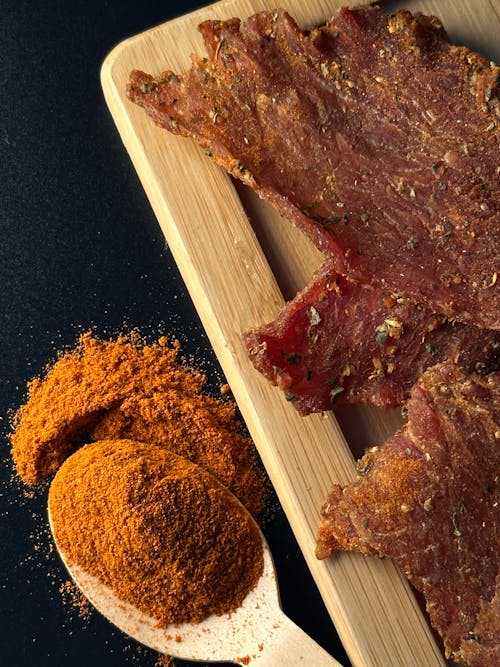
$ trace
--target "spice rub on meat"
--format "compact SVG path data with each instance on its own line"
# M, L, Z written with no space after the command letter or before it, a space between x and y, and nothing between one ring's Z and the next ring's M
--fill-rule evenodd
M383 445L369 450L359 463L359 479L343 488L335 485L324 505L317 545L317 557L326 558L336 550L350 550L392 558L416 588L423 593L432 624L442 637L449 657L475 667L489 667L500 664L500 482L500 372L486 378L467 374L448 361L427 370L414 387L407 405L408 423Z
M397 407L406 400L412 386L425 369L450 358L468 371L476 371L486 374L499 368L500 333L446 320L422 305L382 290L352 283L336 272L331 259L327 259L312 280L293 300L286 304L275 320L245 334L245 343L252 363L264 376L283 391L286 397L301 414L328 410L338 403L369 403L382 407Z
M308 235L320 250L332 256L337 271L352 280L399 293L449 317L490 329L500 329L498 290L499 248L499 68L471 50L450 43L438 19L400 11L390 18L378 8L342 9L323 26L303 32L284 10L258 13L247 20L207 21L200 26L209 57L199 57L183 76L168 71L156 77L135 70L131 75L127 95L149 113L156 123L174 133L193 137L227 171L256 189Z

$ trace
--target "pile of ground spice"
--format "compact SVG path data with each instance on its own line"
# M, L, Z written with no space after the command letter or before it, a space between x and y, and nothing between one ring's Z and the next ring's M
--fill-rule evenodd
M170 343L164 336L155 344L145 344L133 337L123 335L115 340L100 340L89 332L81 336L75 349L61 356L48 370L44 377L33 380L28 386L28 399L15 416L12 436L12 454L17 472L25 484L36 485L49 478L82 442L110 438L128 438L171 450L204 468L234 493L255 517L262 508L264 483L253 443L242 431L241 424L235 415L235 404L228 400L216 399L204 393L206 375L180 361L178 342Z
M66 460L57 472L49 490L49 510L56 543L69 563L75 563L113 589L116 595L157 620L160 627L189 622L196 623L210 615L228 613L238 608L259 579L263 569L263 549L259 531L255 523L234 496L211 475L194 464L166 449L128 440L103 440L84 446Z

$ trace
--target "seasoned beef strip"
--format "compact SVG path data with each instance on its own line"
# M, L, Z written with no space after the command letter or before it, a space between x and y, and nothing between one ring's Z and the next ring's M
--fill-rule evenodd
M317 545L317 557L326 558L336 550L351 550L392 558L417 589L423 593L432 625L442 635L448 656L475 667L490 667L500 663L500 373L484 377L466 374L454 364L447 362L427 369L413 389L408 404L408 423L383 445L369 450L358 464L360 478L343 488L335 485L324 505Z
M299 413L304 414L331 409L335 403L365 402L384 407L396 407L406 400L412 386L426 368L451 358L468 371L487 373L499 369L500 333L463 324L450 322L421 305L381 290L351 283L334 271L332 259L327 259L309 285L284 307L275 321L246 333L245 342L251 361L260 372L283 391Z
M207 21L200 26L209 56L197 59L191 69L181 76L168 71L155 78L140 71L131 72L128 97L146 110L157 123L175 133L193 137L229 172L256 189L308 235L319 249L333 257L336 270L350 279L400 293L454 319L491 329L500 329L498 290L499 250L499 67L467 48L451 45L438 19L400 11L390 18L378 8L341 9L327 24L305 32L282 10L258 13L247 20Z

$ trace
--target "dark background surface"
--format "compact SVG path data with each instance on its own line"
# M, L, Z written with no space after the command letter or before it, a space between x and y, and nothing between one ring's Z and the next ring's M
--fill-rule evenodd
M155 665L159 656L126 638L95 612L83 620L59 589L67 577L56 553L51 552L45 512L46 489L29 496L13 482L8 439L9 415L24 399L27 381L39 373L65 346L73 346L80 332L92 328L100 335L111 335L133 327L154 338L162 332L181 339L184 354L193 355L197 365L208 373L210 386L217 387L224 379L144 193L107 110L100 87L99 70L105 55L121 40L200 6L201 2L90 0L73 2L2 0L0 7L0 309L1 452L0 523L0 665L7 667ZM320 598L305 565L284 516L278 511L265 529L275 556L284 611L337 658L348 664Z

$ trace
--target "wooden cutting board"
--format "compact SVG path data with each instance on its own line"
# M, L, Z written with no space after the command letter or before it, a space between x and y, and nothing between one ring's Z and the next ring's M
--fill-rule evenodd
M282 395L255 371L246 356L241 337L243 331L274 319L286 299L292 297L320 264L321 256L301 234L242 186L235 186L229 177L211 163L193 143L156 128L143 111L128 101L124 93L130 70L137 68L155 74L169 68L180 73L189 66L192 52L204 53L196 25L208 18L246 17L258 10L275 8L273 0L225 0L121 42L109 55L102 68L102 83L107 103L145 189L181 273L308 564L354 667L434 667L446 663L410 587L390 561L344 553L325 561L317 561L314 553L320 506L333 483L346 483L355 477L354 456L366 446L382 443L400 424L399 412L349 406L338 413L300 417ZM467 44L500 61L500 4L493 0L409 0L405 3L388 3L389 10L399 5L440 16L453 39ZM336 0L282 0L280 4L304 27L326 20L343 2Z

